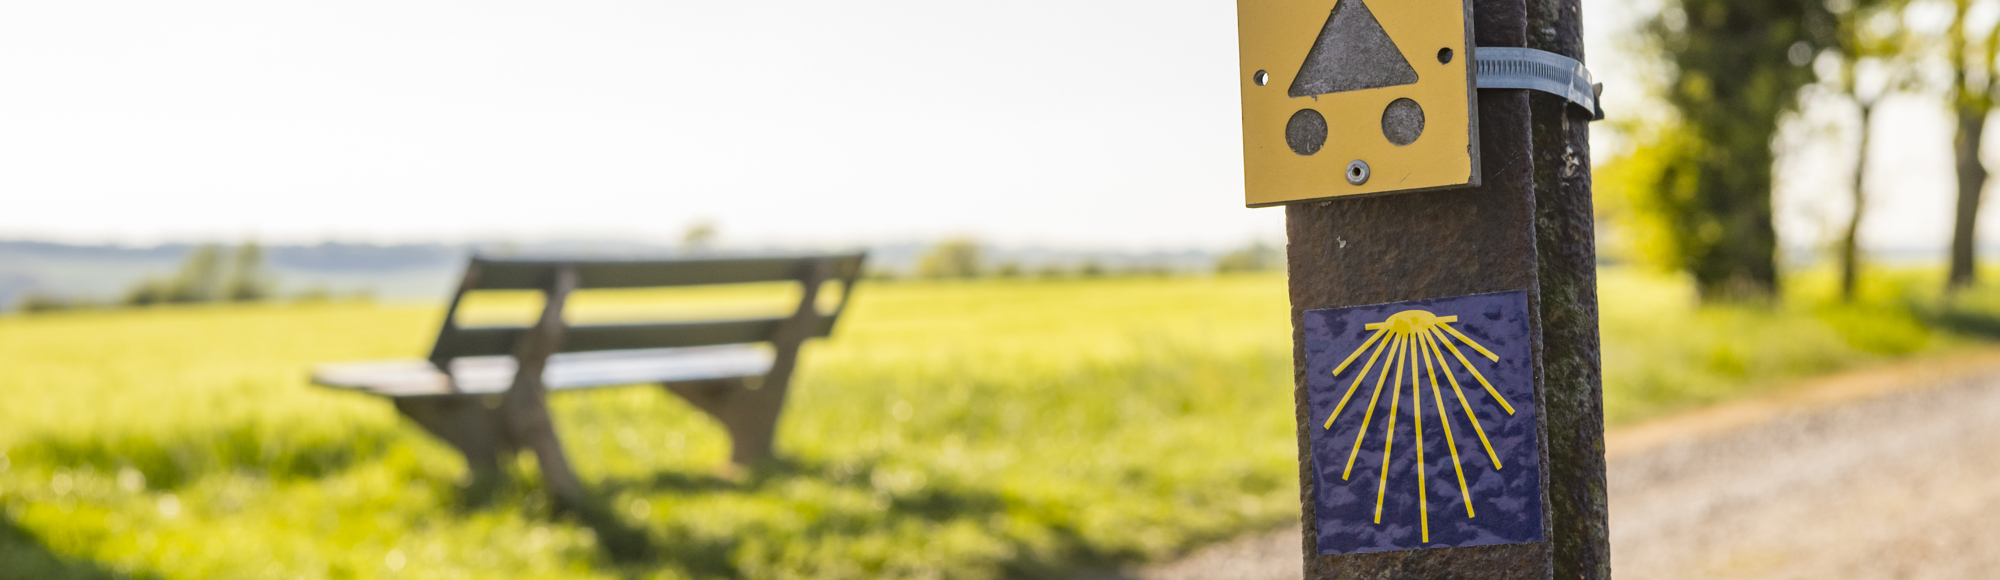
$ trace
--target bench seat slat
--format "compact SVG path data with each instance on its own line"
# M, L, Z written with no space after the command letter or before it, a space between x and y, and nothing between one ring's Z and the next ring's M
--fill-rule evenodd
M550 391L621 385L761 376L769 372L774 358L769 349L749 344L568 353L551 356L543 379ZM511 356L480 356L456 358L452 363L452 376L448 377L427 361L414 359L322 364L313 373L313 383L325 386L357 390L390 397L411 397L453 395L450 386L455 378L460 394L498 394L506 391L512 383L517 364Z

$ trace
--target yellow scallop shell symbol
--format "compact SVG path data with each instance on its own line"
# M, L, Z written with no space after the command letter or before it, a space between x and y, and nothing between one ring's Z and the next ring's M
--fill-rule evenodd
M1449 363L1454 359L1510 416L1516 411L1454 343L1453 338L1493 362L1500 357L1451 326L1458 316L1438 316L1425 310L1407 310L1394 314L1382 322L1366 324L1364 328L1375 332L1331 372L1338 377L1366 351L1371 354L1322 428L1330 429L1379 360L1383 364L1341 479L1348 480L1385 386L1391 391L1391 407L1387 415L1382 466L1373 521L1380 524L1404 374L1409 376L1417 456L1418 491L1422 541L1428 542L1428 507L1425 477L1421 378L1426 374L1447 444L1469 518L1476 516L1438 379L1442 373L1496 470L1503 468Z

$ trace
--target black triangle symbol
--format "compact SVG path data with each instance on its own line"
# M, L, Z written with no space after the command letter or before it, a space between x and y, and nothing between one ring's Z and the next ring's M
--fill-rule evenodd
M1303 97L1357 90L1412 84L1418 82L1417 73L1362 0L1340 0L1326 23L1288 91L1290 97Z

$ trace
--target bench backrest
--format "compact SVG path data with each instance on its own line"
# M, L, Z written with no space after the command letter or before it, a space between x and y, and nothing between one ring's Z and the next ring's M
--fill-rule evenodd
M699 346L782 341L786 324L804 324L805 336L827 337L852 294L865 254L838 254L656 260L557 260L472 258L447 313L429 360L444 370L457 357L514 354L532 326L462 327L458 324L459 308L468 292L484 290L538 290L547 294L548 303L559 308L569 290L688 286L785 281L799 281L805 288L798 312L782 317L714 321L564 326L564 340L553 352L571 352ZM830 313L820 313L814 303L821 285L832 281L841 284L840 304Z

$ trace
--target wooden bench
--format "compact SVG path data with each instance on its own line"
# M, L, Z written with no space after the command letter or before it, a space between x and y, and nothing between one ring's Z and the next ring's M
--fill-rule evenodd
M859 277L864 254L842 254L670 260L544 260L471 258L428 359L321 364L312 375L313 383L391 398L399 412L463 453L477 491L488 491L499 481L501 460L524 448L535 452L547 487L557 500L579 508L586 497L555 434L545 400L547 392L633 384L659 384L720 421L732 439L732 462L747 467L770 459L775 427L801 345L809 338L829 336ZM785 317L625 324L575 325L564 322L563 307L573 291L585 289L638 288L750 283L796 280L803 288L796 310ZM547 301L533 326L462 327L459 310L469 292L488 290L542 291ZM839 304L828 313L817 308L824 284L840 283Z

